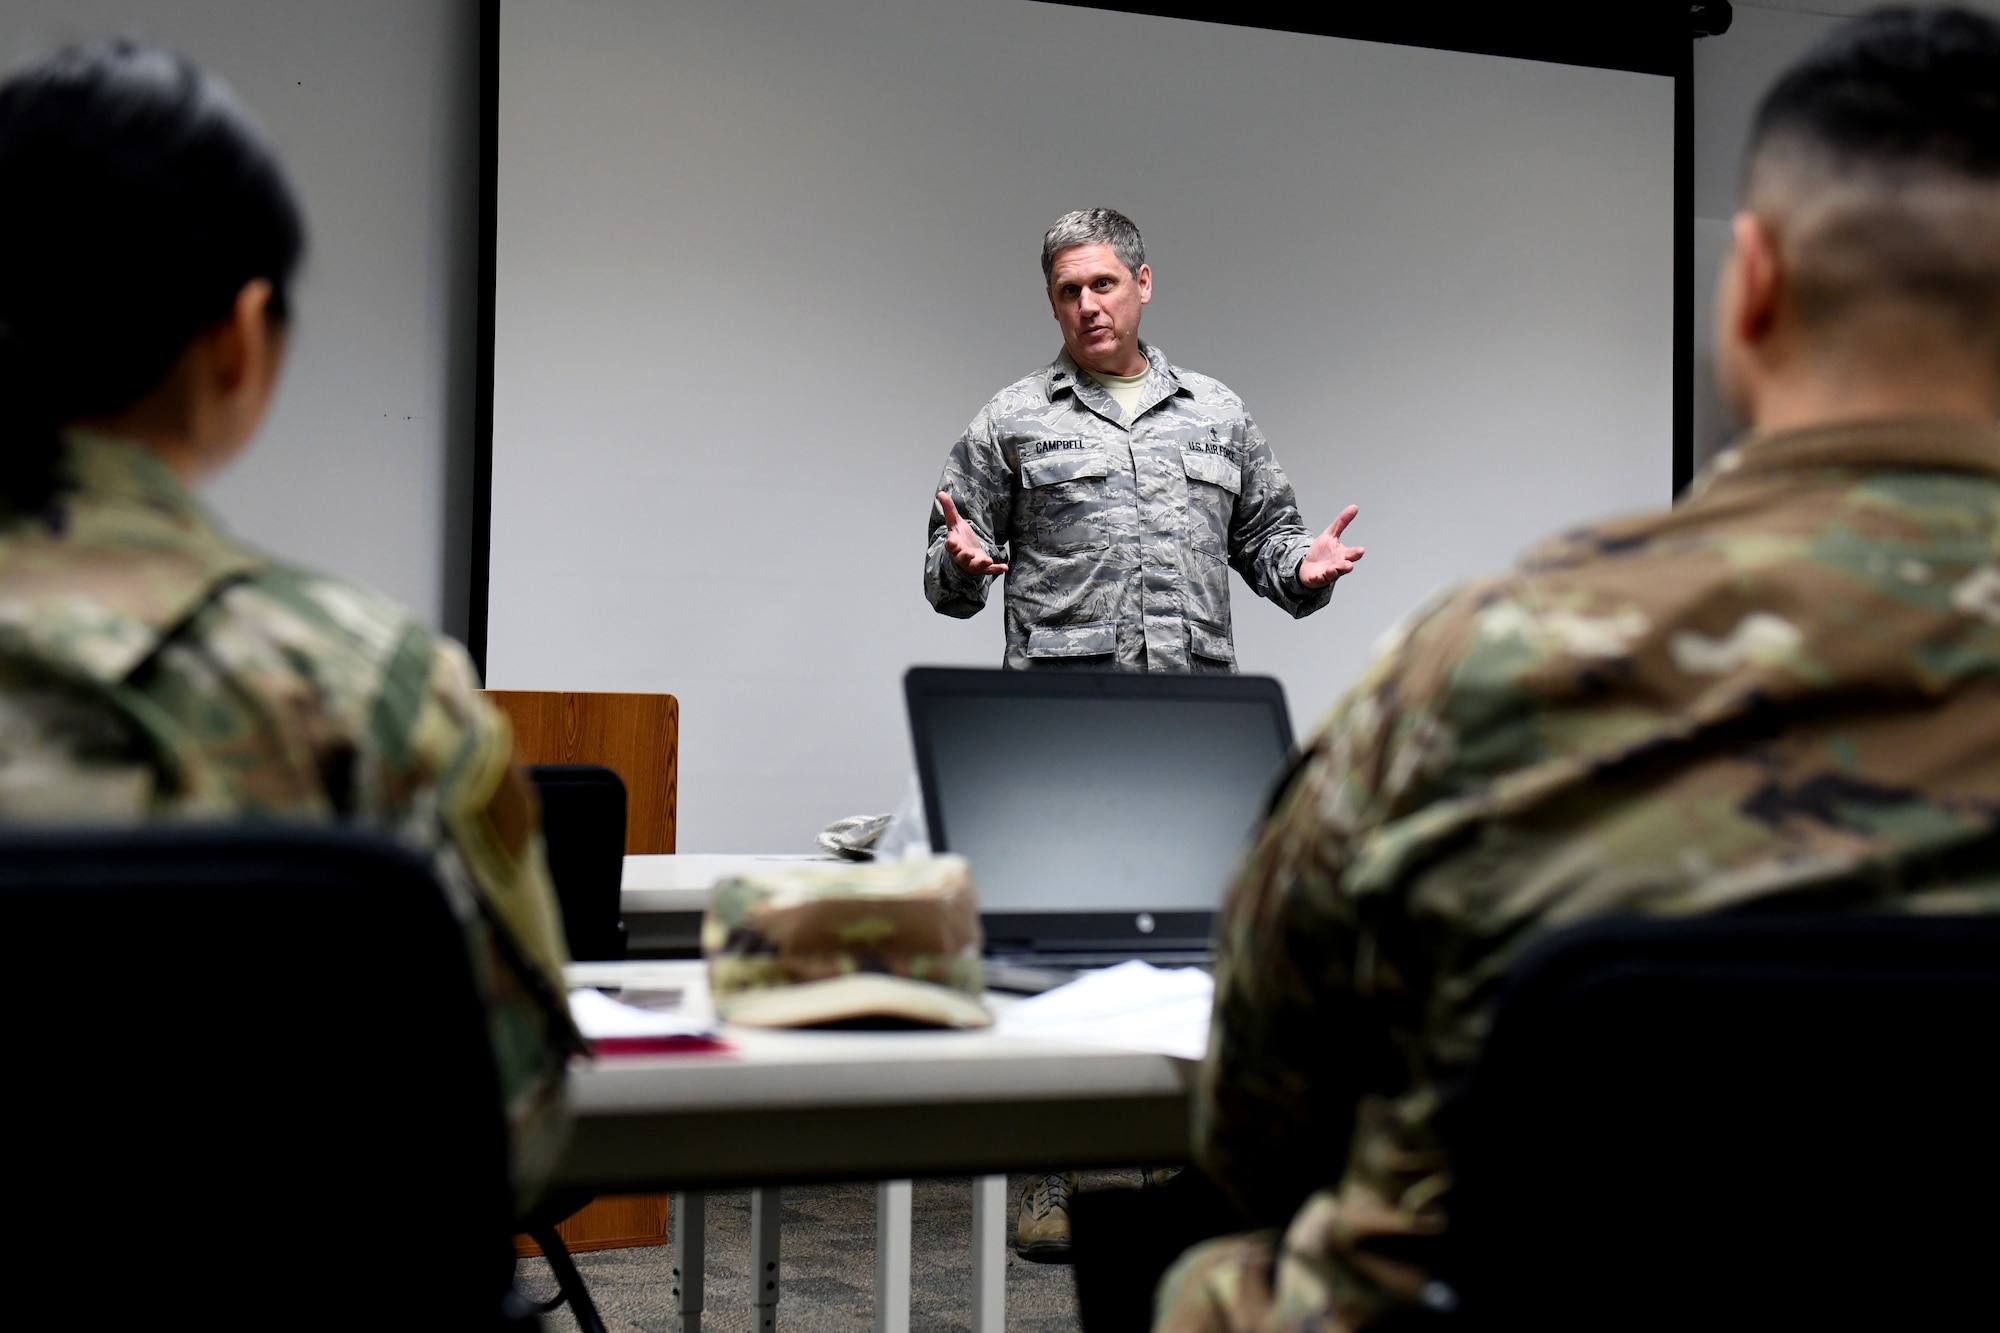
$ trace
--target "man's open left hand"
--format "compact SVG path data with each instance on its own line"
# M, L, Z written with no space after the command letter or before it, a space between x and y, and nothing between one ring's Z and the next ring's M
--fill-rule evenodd
M1365 548L1345 546L1339 538L1358 513L1358 506L1350 505L1315 540L1298 568L1297 575L1299 583L1310 590L1328 586L1341 576L1350 572L1365 553Z

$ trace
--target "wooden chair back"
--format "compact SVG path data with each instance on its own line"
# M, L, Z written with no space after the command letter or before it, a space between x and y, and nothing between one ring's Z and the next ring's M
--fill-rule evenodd
M678 702L672 694L550 691L488 690L487 695L513 723L518 760L528 764L597 763L614 769L624 781L627 791L626 854L670 854L676 850Z

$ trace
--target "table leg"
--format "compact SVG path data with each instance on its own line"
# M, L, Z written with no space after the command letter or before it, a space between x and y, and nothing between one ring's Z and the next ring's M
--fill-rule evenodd
M752 1189L751 1194L751 1267L754 1285L753 1306L753 1324L758 1333L772 1333L775 1329L775 1313L780 1294L780 1189L775 1187Z
M910 1333L911 1244L913 1188L910 1179L885 1181L878 1183L875 1312L874 1333Z
M704 1296L705 1252L705 1193L698 1190L673 1194L671 1205L671 1241L673 1248L673 1288L681 1333L700 1333Z
M1008 1178L1003 1174L974 1178L972 1189L973 1219L972 1228L973 1302L972 1333L1004 1333L1008 1197Z
M674 1241L674 1313L680 1316L680 1333L702 1333L702 1283L708 1252L708 1196L696 1188L674 1196L674 1210L667 1225Z

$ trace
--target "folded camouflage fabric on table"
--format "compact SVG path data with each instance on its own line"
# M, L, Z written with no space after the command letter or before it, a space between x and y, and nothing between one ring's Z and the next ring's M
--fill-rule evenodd
M731 877L715 886L703 926L703 944L717 1016L728 1022L775 1027L885 1020L949 1027L986 1027L993 1019L982 1004L981 933L975 887L965 859L946 855L888 863L787 865Z

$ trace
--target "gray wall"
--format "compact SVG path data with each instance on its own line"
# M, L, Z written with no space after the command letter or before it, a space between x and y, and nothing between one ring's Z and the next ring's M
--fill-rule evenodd
M1103 201L1128 210L1146 230L1159 287L1144 329L1180 363L1219 376L1247 399L1318 527L1354 500L1368 560L1321 614L1297 623L1236 585L1240 664L1281 678L1304 728L1360 670L1381 632L1437 586L1502 566L1542 534L1604 511L1666 505L1671 483L1672 86L1653 77L993 0L511 3L502 26L491 683L512 688L671 690L682 699L681 836L686 850L800 849L832 817L894 806L909 765L899 677L910 663L998 663L998 604L968 623L936 616L920 593L926 517L945 451L983 401L1058 350L1035 258L1041 232L1062 210Z
M478 29L477 0L345 0L317 5L291 0L9 0L0 10L0 57L8 65L68 42L127 33L181 49L234 86L274 136L304 200L312 235L308 267L298 298L293 355L274 411L252 451L210 487L208 497L234 531L271 551L368 582L404 602L428 623L463 634L468 540L476 258Z

